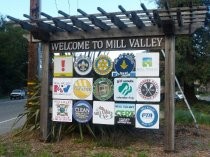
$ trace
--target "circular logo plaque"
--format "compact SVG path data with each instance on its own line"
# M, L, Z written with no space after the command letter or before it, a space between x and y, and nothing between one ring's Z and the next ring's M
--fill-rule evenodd
M92 106L86 101L79 101L75 103L73 107L73 113L72 113L75 120L80 123L87 123L92 117L93 113Z
M157 123L158 119L158 114L155 108L151 106L142 106L142 108L141 106L137 112L137 120L139 123L140 124L145 127L151 127Z
M92 87L90 82L88 81L90 80L84 79L80 79L76 80L73 86L73 91L75 95L76 96L81 99L87 98L92 92Z
M94 69L97 74L101 75L105 75L109 74L112 70L113 66L112 61L110 57L106 55L100 55L99 58L98 56L94 62Z
M142 80L138 86L138 93L143 99L150 100L155 98L155 96L156 98L159 92L159 87L156 81L155 81L151 79L144 79L143 82Z
M107 78L101 78L97 79L94 83L93 88L93 93L95 97L99 100L107 100L112 97L113 93L113 85L112 81Z
M90 73L92 69L92 62L90 58L86 56L85 56L82 55L78 57L74 63L74 68L77 74L82 75L82 76L86 75Z
M133 55L131 54L120 54L118 58L115 59L114 64L115 62L114 67L116 72L117 71L120 75L124 76L128 76L130 72L134 69L135 65L135 61Z

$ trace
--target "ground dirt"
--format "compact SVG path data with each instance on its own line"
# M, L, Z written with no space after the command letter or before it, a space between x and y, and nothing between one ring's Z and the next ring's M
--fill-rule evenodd
M47 143L40 140L38 133L33 133L33 135L25 135L21 137L14 137L10 134L1 137L1 143L12 145L19 143L20 144L25 144L30 150L30 154L37 154L43 151L49 152L55 157L59 156L66 157L112 157L151 157L210 157L210 126L199 126L199 131L193 126L182 126L178 125L180 126L176 126L175 133L175 152L168 152L164 151L164 133L163 128L158 130L141 130L143 129L134 130L133 135L129 138L118 137L118 139L113 139L117 141L115 147L111 144L106 146L102 146L102 145L96 142L90 137L85 137L82 142L78 136L79 135L72 135L63 137L59 142ZM11 149L13 148L11 145Z

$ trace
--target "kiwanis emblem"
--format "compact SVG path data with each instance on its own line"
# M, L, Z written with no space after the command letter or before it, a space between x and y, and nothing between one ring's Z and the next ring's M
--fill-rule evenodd
M135 66L135 64L134 55L132 54L120 54L118 58L115 59L114 63L115 63L114 65L115 71L121 75L122 76L128 76L133 70Z
M94 83L93 88L93 93L95 97L99 100L107 100L112 97L113 93L113 85L112 81L106 78L101 78L97 79Z
M100 55L94 62L94 69L97 74L102 75L106 75L110 73L113 67L113 66L111 58L106 55Z
M82 56L82 55L78 57L74 63L74 66L76 73L83 76L89 74L91 72L92 68L92 62L90 58L86 56Z

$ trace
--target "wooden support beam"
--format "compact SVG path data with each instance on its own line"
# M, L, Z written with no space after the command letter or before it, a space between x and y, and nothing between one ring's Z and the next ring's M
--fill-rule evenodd
M77 9L77 11L81 13L83 16L88 17L88 18L93 24L101 29L106 31L111 29L112 28L105 23L100 20L101 19L95 18L97 17L93 15L89 15L80 9Z
M77 27L81 28L83 30L88 32L89 31L93 30L94 28L85 23L77 18L78 17L68 15L68 14L60 10L57 12L67 18L70 18L72 21L73 25L75 25Z
M24 17L29 18L29 19L37 24L39 28L45 31L54 33L57 32L63 32L63 30L53 26L49 24L45 23L42 21L35 19L32 17L26 14L24 14Z
M120 5L118 6L119 8L122 12L123 13L133 22L136 26L137 27L140 29L144 27L145 27L145 25L141 19L140 19L135 11L133 11L130 13L129 13Z
M177 17L178 25L179 27L183 26L183 21L181 11L180 9L177 9Z
M175 34L175 22L174 21L170 19L171 20L162 20L162 24L163 32L164 32L166 36L170 36Z
M157 23L158 27L161 27L162 26L162 22L158 12L157 10L153 10L153 16L156 23Z
M146 14L150 20L154 25L156 24L154 20L147 9L143 3L140 4L143 10Z
M131 12L131 16L130 20L140 29L144 27L145 27L145 25L143 21L139 18L136 12Z
M49 43L44 43L43 46L43 65L42 74L41 85L40 108L40 125L41 137L43 141L48 141L49 139L49 131L50 126L49 121L49 82L50 74L49 70L50 64L49 47Z
M107 16L107 18L110 18L112 23L118 27L119 29L123 29L127 28L127 25L126 25L121 21L119 17L118 18L115 14L111 13L108 13L101 8L99 6L97 9L105 16Z
M51 17L51 16L43 12L41 12L41 15L46 17L47 19L52 20L53 20L54 23L56 27L58 27L62 29L67 30L65 31L72 33L70 32L74 32L80 30L64 22L59 20L59 19Z
M165 128L165 132L164 147L165 151L167 151L171 152L175 150L175 124L174 120L175 114L175 105L174 101L175 85L175 36L166 36L165 39L165 102L164 106Z

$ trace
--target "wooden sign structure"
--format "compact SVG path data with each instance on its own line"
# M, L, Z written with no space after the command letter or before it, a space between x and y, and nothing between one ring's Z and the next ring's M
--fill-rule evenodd
M80 9L77 11L83 15L75 16L71 16L62 11L57 12L63 16L61 17L54 17L42 12L41 15L45 17L44 19L36 20L27 15L23 15L29 18L31 23L25 21L21 21L12 17L7 17L19 24L25 29L31 32L34 38L34 42L42 42L44 47L43 54L43 71L41 85L41 118L40 127L43 140L47 140L49 131L49 113L50 99L49 95L50 91L50 78L52 74L50 72L50 54L54 52L68 52L106 50L126 50L165 49L165 104L164 108L165 120L165 134L164 149L167 151L175 151L175 136L174 132L175 128L174 120L175 112L174 98L175 84L175 37L179 35L190 35L199 27L203 26L206 18L207 8L203 6L194 6L178 8L169 8L167 5L165 9L147 10L144 4L139 4L143 10L126 11L122 6L118 6L121 12L116 12L108 13L100 7L97 8L100 14L93 14L89 15Z

